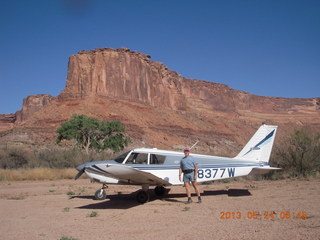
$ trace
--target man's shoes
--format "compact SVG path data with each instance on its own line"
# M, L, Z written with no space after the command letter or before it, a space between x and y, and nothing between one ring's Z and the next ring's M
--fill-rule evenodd
M201 197L198 197L198 203L202 203L202 201Z
M192 203L192 199L190 198L189 197L187 202L188 204Z

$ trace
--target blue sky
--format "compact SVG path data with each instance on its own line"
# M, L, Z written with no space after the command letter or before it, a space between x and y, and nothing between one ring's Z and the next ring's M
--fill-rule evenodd
M185 77L227 84L229 87L258 95L293 98L303 98L320 97L320 1L304 0L193 0L46 0L2 0L0 10L0 113L13 113L21 108L23 99L28 95L39 94L49 94L56 96L63 90L67 73L68 57L78 51L106 47L116 48L125 47L151 55L153 60L162 62L170 68Z

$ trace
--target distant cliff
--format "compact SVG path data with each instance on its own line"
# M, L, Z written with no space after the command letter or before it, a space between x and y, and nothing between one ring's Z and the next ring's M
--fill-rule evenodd
M226 150L243 143L256 127L263 122L280 125L285 129L293 128L298 125L311 125L316 128L320 128L320 99L292 99L258 96L232 89L223 84L184 78L177 73L168 69L164 64L150 60L151 56L124 48L116 49L105 48L89 51L81 51L69 58L68 72L65 89L56 97L45 95L30 96L25 99L22 109L15 114L0 115L0 131L8 130L0 135L2 140L14 140L16 136L22 136L28 142L49 142L55 137L55 130L61 122L67 120L75 113L83 113L103 119L118 119L124 122L128 130L138 145L145 144L151 146L169 147L186 144L196 138L203 139L204 145L213 149L224 146Z
M81 51L79 54L70 56L66 88L59 96L61 98L83 98L87 96L104 96L142 102L154 106L164 107L175 110L186 110L193 105L194 100L204 106L203 107L225 112L233 112L239 110L250 110L260 112L265 112L310 111L319 111L319 100L309 99L296 99L272 98L257 96L240 91L232 89L225 85L211 82L183 78L176 72L169 70L166 66L159 62L151 61L149 55L136 52L132 52L126 48L121 48L117 50L107 48L88 51Z

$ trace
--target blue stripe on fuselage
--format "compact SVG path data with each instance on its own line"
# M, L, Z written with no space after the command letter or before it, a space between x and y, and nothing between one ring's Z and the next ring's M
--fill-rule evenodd
M204 168L226 168L245 167L254 167L264 165L264 166L269 164L261 164L253 163L251 164L227 164L229 165L221 164L199 164L198 167L199 169ZM139 170L175 170L179 169L180 166L178 165L164 166L136 166L132 165L129 167L132 167Z

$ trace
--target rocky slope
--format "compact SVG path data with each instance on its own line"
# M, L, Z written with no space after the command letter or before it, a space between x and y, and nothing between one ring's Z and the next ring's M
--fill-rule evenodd
M130 136L134 139L133 145L175 149L190 145L197 139L201 139L197 150L207 152L235 154L261 123L276 124L280 126L279 132L281 136L298 126L309 125L318 130L320 129L320 99L290 99L258 96L232 89L225 85L216 83L184 78L177 73L168 69L164 64L150 60L150 56L123 48L115 50L108 48L80 52L69 59L68 73L65 89L56 97L45 95L30 96L25 99L22 109L15 114L0 115L0 142L19 142L37 144L52 144L55 137L55 131L61 122L68 120L74 114L84 114L106 120L119 120L124 123Z

